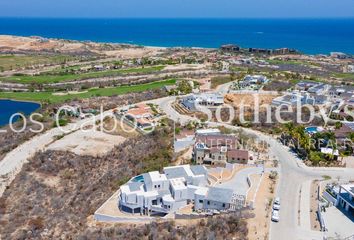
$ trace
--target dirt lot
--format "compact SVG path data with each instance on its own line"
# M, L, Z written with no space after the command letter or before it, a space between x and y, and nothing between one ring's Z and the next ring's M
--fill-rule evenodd
M259 99L258 101L260 105L265 104L271 104L273 99L277 97L277 95L265 94L226 94L224 100L225 98L225 103L231 104L231 105L235 106L239 106L242 102L246 105L249 105L254 106L257 97Z
M126 45L123 49L122 45L116 44L109 44L109 47L105 44L90 42L84 42L63 40L40 38L42 37L23 37L4 35L0 35L0 50L6 52L22 53L25 52L49 52L66 54L83 53L95 55L96 54L103 54L110 57L139 58L144 56L155 55L164 48L150 47L143 47L145 48L130 46Z
M311 190L310 201L310 215L311 229L314 230L319 231L320 229L320 224L318 220L317 219L317 214L316 210L318 209L318 202L317 198L318 194L318 186L319 182L317 181L313 181L311 184Z
M253 240L261 240L268 239L269 229L269 225L271 214L271 201L274 197L274 192L270 189L275 189L276 183L269 178L269 173L266 173L263 178L256 196L256 200L254 205L255 209L253 211L255 218L249 219L248 222L248 228L249 230L248 235L248 239Z
M135 137L139 135L137 131L123 122L119 120L115 123L115 121L113 118L109 117L108 117L104 119L104 123L103 125L105 130L109 131L109 134L114 135L118 135L127 138L131 137Z
M87 132L81 131L77 131L64 137L54 142L53 144L49 145L48 150L70 151L76 154L80 155L101 156L113 149L113 147L119 145L125 141L125 138L121 136L112 135L99 131L91 131Z
M117 50L109 51L102 51L106 54L105 55L112 57L131 58L141 58L151 56L153 56L159 53L164 48L150 47L145 47L143 48L129 48ZM101 53L101 51L97 51L97 53Z

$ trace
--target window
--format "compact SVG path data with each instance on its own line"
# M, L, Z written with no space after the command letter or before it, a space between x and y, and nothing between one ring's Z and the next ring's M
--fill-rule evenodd
M207 204L210 205L210 201L207 201Z
M160 185L158 185L158 188L160 188Z
M224 202L222 205L222 206L224 209L226 205L225 204Z
M157 185L154 185L154 188L157 188Z
M203 203L203 200L199 200L199 203Z

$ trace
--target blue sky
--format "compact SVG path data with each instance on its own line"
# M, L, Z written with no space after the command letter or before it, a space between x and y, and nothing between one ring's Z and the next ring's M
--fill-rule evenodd
M110 18L218 18L322 18L345 17L354 17L354 0L249 0L0 0L0 17L84 17L99 18L103 17Z

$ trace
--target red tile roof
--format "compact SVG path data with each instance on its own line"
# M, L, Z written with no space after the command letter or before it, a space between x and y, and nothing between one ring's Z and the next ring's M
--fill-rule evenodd
M248 160L249 158L249 151L245 150L236 149L232 149L227 152L227 158L230 159L234 158L236 161L239 157L240 159L244 159Z

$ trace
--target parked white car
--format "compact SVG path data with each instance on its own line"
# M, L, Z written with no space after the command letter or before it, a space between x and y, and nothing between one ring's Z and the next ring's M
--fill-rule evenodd
M276 198L274 199L273 208L275 210L280 210L280 198Z
M274 210L273 209L272 214L271 220L275 222L279 222L279 211L278 210Z

